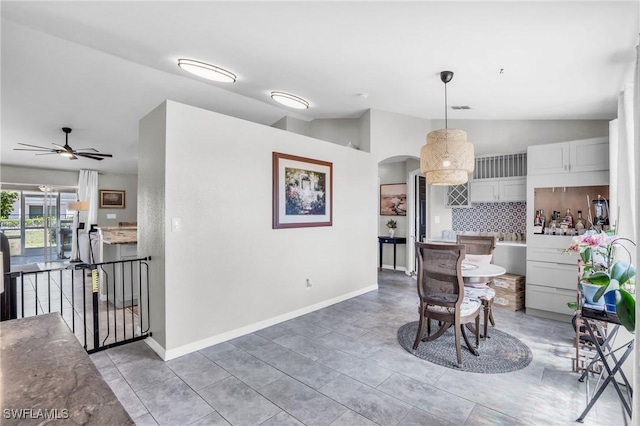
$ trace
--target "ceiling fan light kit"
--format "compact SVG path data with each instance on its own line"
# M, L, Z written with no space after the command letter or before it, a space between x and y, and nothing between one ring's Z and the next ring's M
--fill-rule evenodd
M65 134L65 145L63 146L53 143L52 145L57 148L49 148L40 146L21 143L18 143L18 145L26 146L31 148L14 148L14 150L23 151L29 151L36 152L36 155L46 155L57 154L68 158L71 160L75 160L81 157L101 161L105 158L111 158L112 154L104 154L93 148L88 148L74 149L68 145L68 137L72 130L70 127L63 127L62 130Z
M453 77L453 71L443 71L439 74L445 86L445 129L441 129L430 132L427 136L427 143L421 148L420 159L421 172L425 175L428 183L434 185L457 185L467 183L469 173L474 171L474 147L467 139L467 134L464 130L448 129L447 116L447 98L446 85Z
M271 98L276 101L286 106L297 109L309 109L309 102L302 98L285 92L275 91L271 91Z
M186 71L203 78L210 80L219 82L234 83L238 77L235 74L227 70L214 65L190 59L178 59L178 66Z

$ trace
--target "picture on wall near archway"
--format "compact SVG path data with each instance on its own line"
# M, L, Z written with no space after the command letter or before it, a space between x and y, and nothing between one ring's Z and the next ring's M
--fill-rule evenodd
M406 183L399 183L397 184L384 184L380 185L380 215L389 216L406 216L407 202L407 187Z

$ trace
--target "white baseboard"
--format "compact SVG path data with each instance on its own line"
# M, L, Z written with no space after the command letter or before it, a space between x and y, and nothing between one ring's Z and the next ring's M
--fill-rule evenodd
M382 267L382 269L385 269L394 270L393 265L387 265L383 264ZM396 266L395 270L398 271L406 271L406 267L400 266Z
M236 329L232 330L210 337L175 348L166 350L151 338L144 339L147 343L163 360L167 361L205 348L214 345L251 333L309 313L378 289L378 285L376 284L355 291L283 314Z

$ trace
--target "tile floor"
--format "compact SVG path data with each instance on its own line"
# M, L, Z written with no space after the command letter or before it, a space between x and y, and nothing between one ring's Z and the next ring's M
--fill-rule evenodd
M571 325L494 308L498 328L518 337L530 347L534 356L532 363L520 371L493 375L462 372L432 364L415 357L400 347L396 340L396 331L404 323L417 320L415 281L401 273L384 271L379 274L379 290L221 344L216 345L165 363L142 341L90 355L92 359L135 422L142 425L429 425L572 425L585 406L585 386L577 381L578 375L572 372L573 332ZM589 425L623 425L627 423L615 393L611 387L603 395L584 421Z

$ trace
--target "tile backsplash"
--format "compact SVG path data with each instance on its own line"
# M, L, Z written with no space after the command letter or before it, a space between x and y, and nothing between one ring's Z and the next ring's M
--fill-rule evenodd
M527 218L526 217L526 202L504 202L500 203L479 203L470 208L452 208L452 227L454 231L463 231L486 232L488 231L508 233L526 233Z

